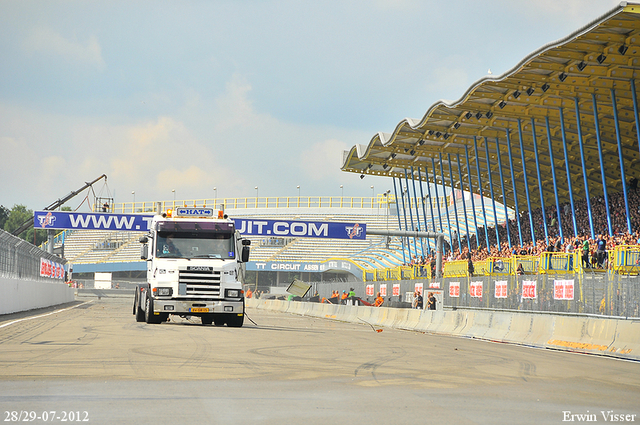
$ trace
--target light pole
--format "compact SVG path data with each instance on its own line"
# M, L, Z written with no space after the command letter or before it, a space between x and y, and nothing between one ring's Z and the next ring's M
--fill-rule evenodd
M341 193L341 197L345 196L344 195L343 190L343 185L340 185Z
M173 197L173 207L175 210L175 189L172 189Z
M218 200L217 199L217 187L215 187L213 188L214 192L214 199Z
M255 205L256 203L256 209L258 206L259 191L258 186L255 186L256 194L256 200Z
M135 212L135 191L130 192L132 193L133 197L133 203L132 212Z
M300 197L300 185L297 185L298 193L298 197Z

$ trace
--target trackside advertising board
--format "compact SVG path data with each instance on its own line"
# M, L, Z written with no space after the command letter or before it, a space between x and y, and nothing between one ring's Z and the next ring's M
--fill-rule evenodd
M366 224L354 223L295 221L284 221L252 219L234 219L235 227L241 234L246 235L280 237L303 237L362 240L366 239ZM95 230L128 231L148 232L153 215L147 214L80 213L61 211L35 211L34 216L34 228L39 229L72 229Z

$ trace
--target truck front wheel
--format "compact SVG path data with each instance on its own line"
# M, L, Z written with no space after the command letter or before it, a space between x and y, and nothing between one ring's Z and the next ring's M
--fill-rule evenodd
M161 319L159 315L158 316L154 315L153 308L153 302L149 296L147 296L145 302L145 320L147 324L156 324L161 322Z
M142 310L140 297L141 299L140 290L138 289L137 288L136 292L134 304L134 311L136 322L144 322L145 320L145 312Z
M232 327L242 327L243 325L244 318L244 314L232 314L234 315L229 315L226 322L227 322L227 326Z

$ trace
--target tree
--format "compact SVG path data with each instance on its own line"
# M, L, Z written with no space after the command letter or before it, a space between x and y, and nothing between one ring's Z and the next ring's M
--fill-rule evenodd
M4 223L4 230L10 233L17 229L26 221L33 218L33 211L28 209L23 205L15 205L10 211L6 220ZM24 231L17 237L24 239L28 242L32 243L37 246L47 240L47 230L38 230L31 228Z
M10 210L2 205L0 205L0 229L4 229L4 225L9 216Z

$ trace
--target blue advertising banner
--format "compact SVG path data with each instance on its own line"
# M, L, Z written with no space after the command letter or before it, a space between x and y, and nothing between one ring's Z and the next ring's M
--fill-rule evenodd
M243 235L283 237L305 237L362 240L366 239L366 224L352 223L295 221L287 221L252 219L234 219L235 227ZM99 213L81 213L57 211L35 211L34 216L34 228L39 229L75 229L98 230L127 231L148 231L153 215L149 214L121 214Z
M244 235L258 235L284 237L302 237L325 238L362 240L366 239L366 224L330 222L285 221L251 219L234 219L236 228Z
M348 271L355 275L358 275L362 273L361 269L352 262L343 260L330 260L320 263L307 263L285 262L255 262L251 261L247 263L246 271L277 271L302 272L319 273L330 270L339 270Z
M36 211L34 214L34 227L37 229L75 229L98 230L127 231L148 231L153 215L131 214L88 213L81 213L57 211Z

